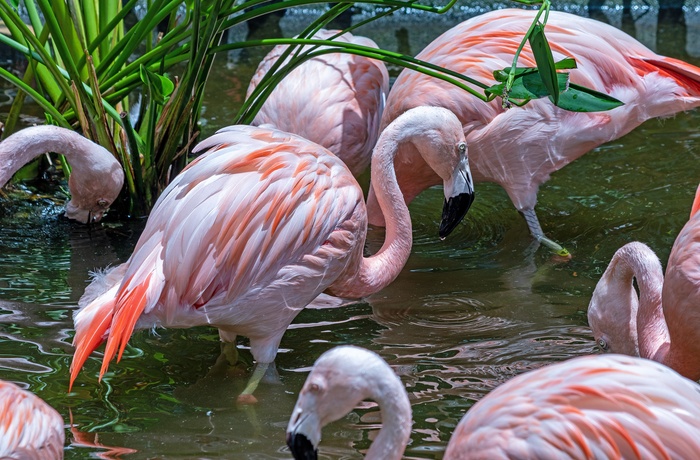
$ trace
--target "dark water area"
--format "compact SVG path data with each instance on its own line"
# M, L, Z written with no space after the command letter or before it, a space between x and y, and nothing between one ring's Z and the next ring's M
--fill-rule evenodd
M219 360L220 346L217 331L206 327L178 330L137 331L120 363L113 363L102 382L97 381L101 355L90 358L71 393L67 392L73 330L72 315L92 272L127 260L145 222L106 221L91 228L64 219L60 193L20 186L0 198L0 377L26 386L58 409L66 422L66 458L191 459L290 459L284 433L295 399L315 358L335 345L351 343L377 351L397 372L409 392L415 421L405 459L439 459L457 422L473 404L498 385L523 372L573 357L596 352L585 315L593 288L616 249L634 239L648 244L665 264L678 231L686 221L700 176L700 110L661 120L651 120L624 137L596 149L557 173L540 190L537 211L546 233L572 250L573 260L558 264L545 249L535 249L525 223L500 187L477 183L478 198L464 223L444 242L436 237L443 195L439 189L428 190L410 206L414 225L414 249L398 280L376 295L341 308L303 310L283 339L276 363L278 378L257 388L258 405L240 409L234 402L249 378L252 361L245 338L239 339L240 365L233 367ZM700 13L696 6L684 9L684 24L666 21L658 8L636 5L625 19L621 3L596 12L658 51L700 65ZM232 53L220 59L208 86L205 104L205 135L227 124L240 105L248 80L262 55ZM442 31L487 7L470 5L440 18L403 13L360 31L387 48L414 54ZM325 429L319 456L326 459L361 458L380 426L376 404L368 403ZM278 25L281 34L294 35L312 16L312 12L288 13ZM368 238L368 251L379 249L384 231L371 228ZM568 4L566 10L588 16L587 4ZM232 30L230 40L246 35L246 30ZM362 19L361 9L353 19Z

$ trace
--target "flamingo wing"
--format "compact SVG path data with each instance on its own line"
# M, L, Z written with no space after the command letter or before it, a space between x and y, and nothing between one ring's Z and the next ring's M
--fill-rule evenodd
M383 62L356 55L338 52L318 55L306 61L290 73L277 85L264 104L253 121L253 125L270 125L287 132L294 133L322 145L341 158L355 175L362 173L369 165L372 150L378 138L380 121L389 85L388 72ZM286 49L287 45L278 45L261 62L248 88L248 96ZM320 30L312 38L356 44L376 48L376 44L371 39L346 33L334 38L338 31Z
M63 419L58 412L34 394L22 389L10 382L0 381L0 458L30 458L40 460L54 460L63 458L63 449L65 438Z
M452 436L445 458L524 459L557 458L585 459L594 458L646 458L667 459L694 458L700 450L700 387L667 367L649 360L612 354L581 357L526 373L507 382L476 403L463 418Z
M157 202L124 272L122 281L76 314L76 353L72 369L72 380L89 354L108 335L102 374L117 351L121 354L140 317L146 315L152 323L141 327L158 325L180 327L207 324L218 326L236 322L233 306L253 317L267 290L282 278L287 285L284 300L299 311L337 277L351 259L348 255L361 250L364 240L362 233L364 210L361 190L342 162L319 146L299 137L274 130L244 126L227 127L198 145L196 151L210 149L190 164L166 189Z

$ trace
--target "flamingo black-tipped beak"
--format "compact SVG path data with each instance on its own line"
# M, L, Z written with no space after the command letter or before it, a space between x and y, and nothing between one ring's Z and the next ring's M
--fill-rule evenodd
M317 450L305 435L300 433L294 433L288 432L286 438L287 444L295 460L317 460L318 456Z
M464 218L474 200L474 193L462 193L460 194L446 199L444 203L441 223L439 229L439 236L442 240L449 235Z

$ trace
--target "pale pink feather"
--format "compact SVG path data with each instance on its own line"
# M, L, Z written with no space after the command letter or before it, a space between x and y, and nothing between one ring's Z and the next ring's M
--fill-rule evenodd
M316 56L306 61L286 76L275 88L253 120L253 125L268 125L304 137L325 147L342 159L356 177L369 167L372 149L378 140L380 120L389 88L389 74L383 62L348 53L330 53ZM321 29L311 38L348 43L377 48L377 44L368 38L347 33L334 38L339 31ZM249 95L286 49L287 45L279 45L270 52L259 65L247 91Z

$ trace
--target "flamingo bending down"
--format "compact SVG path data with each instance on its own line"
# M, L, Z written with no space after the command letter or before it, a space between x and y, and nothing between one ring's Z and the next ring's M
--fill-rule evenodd
M531 233L536 239L562 255L569 253L544 235L535 212L538 188L556 171L603 143L619 138L650 118L668 116L700 105L700 69L679 60L658 55L618 29L595 20L551 10L544 30L556 61L569 56L575 58L578 68L570 71L570 81L606 93L622 101L625 105L606 112L582 113L568 111L555 107L547 98L530 101L523 107L503 108L500 99L484 103L456 86L408 69L403 70L392 86L382 120L384 126L409 108L424 105L443 106L454 112L462 122L470 151L470 160L475 180L497 183L505 189L516 208L525 217ZM488 84L496 84L491 72L511 66L514 54L531 23L535 12L518 9L502 9L471 18L447 31L426 47L417 57L474 78ZM407 203L428 187L440 182L410 147L403 147L397 155L396 169L398 182ZM369 224L382 225L384 221L371 189L367 202ZM518 65L533 67L535 63L530 47L525 45Z
M700 310L697 305L700 300L700 215L697 211L700 204L700 187L698 187L690 219L681 230L675 241L668 261L665 280L660 260L647 245L639 242L631 242L617 250L595 288L588 309L588 321L599 347L606 351L644 357L663 363L692 380L700 380ZM636 279L639 295L634 285Z
M500 386L474 405L461 420L448 443L444 460L495 459L686 458L695 458L700 450L700 387L664 366L649 360L618 355L593 355L571 359L520 375ZM366 455L367 460L401 459L411 431L411 410L405 388L389 366L375 353L353 346L341 346L327 351L317 360L300 393L287 427L287 443L296 459L316 459L323 426L342 417L364 399L374 399L382 412L382 427Z
M257 126L264 125L302 136L326 148L344 161L354 176L360 175L369 166L372 150L378 138L380 121L389 87L389 74L383 62L362 56L345 53L320 54L304 62L285 77L275 88L259 111L252 123ZM247 98L286 49L287 45L277 45L261 62L247 89ZM339 31L321 29L312 38L322 40L332 40L377 48L376 43L368 38L347 33L333 38Z
M386 241L376 255L366 258L362 257L367 226L362 190L343 163L319 145L292 134L268 128L237 126L228 127L196 146L195 151L210 149L179 174L160 196L130 259L110 272L97 288L87 288L75 317L75 352L71 368L71 386L87 357L102 341L107 340L100 377L104 374L112 358L123 351L134 329L211 325L217 327L223 342L234 342L237 334L249 336L251 351L257 364L242 403L252 392L269 363L273 362L282 336L298 312L325 291L341 297L358 298L377 292L396 278L408 258L412 246L411 221L393 173L393 156L400 143L413 143L444 179L446 202L439 236L444 237L460 222L474 198L462 127L454 114L443 108L421 107L406 113L384 130L373 154L372 169L380 202L387 219Z
M11 459L59 460L63 458L63 450L65 441L64 422L61 416L57 411L36 395L10 382L0 380L0 459Z
M65 216L83 223L98 222L119 194L123 185L124 177L123 171L118 161L108 150L71 130L55 126L44 125L26 128L12 134L0 143L0 187L4 186L16 171L36 157L44 153L53 152L64 154L71 167L71 174L68 182L71 198L66 204Z

